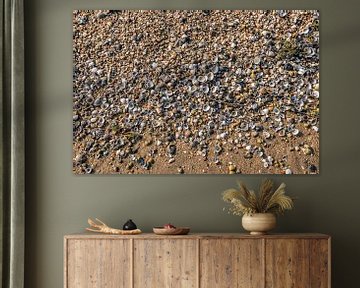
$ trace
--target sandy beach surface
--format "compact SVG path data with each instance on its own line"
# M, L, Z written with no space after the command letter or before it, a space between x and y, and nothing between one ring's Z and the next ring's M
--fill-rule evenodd
M183 10L173 11L155 10L149 11L75 10L73 17L73 173L79 174L319 174L319 11L253 11Z

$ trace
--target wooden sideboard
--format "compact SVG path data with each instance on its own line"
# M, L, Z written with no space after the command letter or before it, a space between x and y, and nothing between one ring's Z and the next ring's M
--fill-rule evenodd
M64 288L161 288L237 288L327 288L331 287L330 237L322 234L276 234L261 236L252 236L245 234L192 234L184 236L160 236L153 234L144 234L133 236L120 236L92 234L65 235L64 244Z

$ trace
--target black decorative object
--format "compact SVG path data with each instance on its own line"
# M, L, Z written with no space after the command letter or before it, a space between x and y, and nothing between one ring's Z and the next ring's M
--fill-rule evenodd
M123 226L123 230L133 230L137 229L137 228L136 224L131 220L133 219L129 219Z

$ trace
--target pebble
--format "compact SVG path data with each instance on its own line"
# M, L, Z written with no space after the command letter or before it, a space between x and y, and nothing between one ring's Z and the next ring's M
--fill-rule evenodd
M310 166L309 164L308 171L311 173L316 173L317 171L317 167L315 165L311 164Z
M232 164L229 164L228 168L229 172L233 172L236 171L236 166Z
M170 145L167 150L170 156L171 155L175 155L176 153L176 146L174 145Z
M305 155L312 155L313 153L313 149L312 148L308 146L304 146L303 150L302 150Z
M88 167L85 169L85 173L88 174L92 174L93 172L93 168L92 167Z
M78 154L75 158L75 163L78 165L85 163L87 161L87 157L86 154Z
M244 154L244 158L247 159L249 159L253 158L253 154L249 152L247 152Z

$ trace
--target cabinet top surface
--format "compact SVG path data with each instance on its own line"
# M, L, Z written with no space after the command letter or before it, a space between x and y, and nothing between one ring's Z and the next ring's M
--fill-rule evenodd
M63 237L66 239L165 239L163 238L170 239L172 238L177 239L213 239L211 238L220 239L310 239L328 239L331 237L328 235L317 233L298 233L276 234L257 235L253 235L242 233L190 233L187 235L157 235L153 233L144 233L136 235L113 235L97 233L91 233L86 232L82 233L70 234Z

